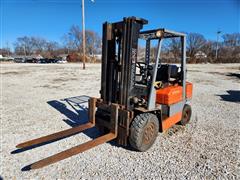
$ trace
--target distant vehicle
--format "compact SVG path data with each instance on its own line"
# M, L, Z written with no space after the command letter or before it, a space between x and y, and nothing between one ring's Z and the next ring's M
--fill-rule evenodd
M57 63L58 60L56 59L51 58L53 59L48 59L48 63Z
M0 61L10 61L14 60L14 58L10 56L5 57L0 54Z
M37 61L37 59L31 58L26 58L26 63L36 63Z
M47 63L47 59L40 59L36 62L39 63Z
M45 58L41 58L43 59L40 59L36 62L39 63L57 63L58 60L51 58L52 59Z
M62 64L67 63L67 61L65 60L58 60L57 63Z
M14 58L14 62L19 63L26 63L26 59L24 58L19 58L21 57L17 58Z

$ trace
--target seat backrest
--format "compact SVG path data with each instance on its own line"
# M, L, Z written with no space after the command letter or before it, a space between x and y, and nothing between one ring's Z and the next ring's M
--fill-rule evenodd
M179 67L176 65L162 64L164 65L161 65L157 72L157 74L156 81L160 81L167 82L171 79L169 78L173 78L177 79L179 76Z
M156 81L162 81L166 82L169 81L168 69L168 65L166 64L163 65L162 64L158 70L157 69L157 74Z
M170 78L178 78L179 77L179 73L178 70L179 72L179 67L176 65L169 65L169 74Z

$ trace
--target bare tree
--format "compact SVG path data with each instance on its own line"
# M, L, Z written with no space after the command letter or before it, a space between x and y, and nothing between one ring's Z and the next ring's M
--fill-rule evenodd
M59 44L57 42L53 41L48 41L50 42L46 42L45 47L45 56L49 58L50 58L54 57L58 55L57 53L59 48Z
M5 47L7 48L3 47L4 48L0 49L0 55L7 56L11 55L12 53L10 49L11 48Z
M170 43L169 44L170 51L171 51L173 55L175 60L179 59L181 54L181 47L180 38L172 38Z
M73 40L72 38L69 38L69 34L65 34L62 38L63 49L64 48L65 49L65 53L69 54L69 53L74 51L75 49L76 51Z
M68 42L71 42L71 45L75 48L73 49L77 49L79 51L83 50L82 49L82 45L81 47L82 41L82 33L79 27L80 26L73 25L70 29L70 30L67 35L68 39Z
M43 53L44 49L45 51L45 45L46 47L47 41L45 39L38 37L31 37L31 42L33 49L34 53L38 53L39 54Z
M97 33L93 31L87 30L86 31L86 50L87 54L88 54L93 56L101 46L101 40Z
M193 59L196 53L203 48L206 42L206 40L203 35L196 33L189 33L187 36L187 53L191 60L192 59Z
M68 33L63 36L64 46L67 50L68 52L77 53L79 57L81 56L81 58L77 58L80 59L84 57L80 55L83 53L82 48L82 32L78 26L74 25L70 28L70 29ZM86 53L87 55L91 55L93 58L93 55L97 53L101 47L101 40L97 33L93 31L87 30L86 31Z
M33 53L33 48L31 38L30 38L26 36L22 37L19 37L14 45L15 47L15 52L18 54L25 55L29 55Z
M224 41L224 46L228 46L233 47L240 46L240 33L234 33L232 34L224 34L222 37Z
M209 40L207 41L206 42L202 48L202 51L208 56L206 57L213 58L214 58L215 54L216 44L216 42Z
M222 48L221 46L219 50L220 52L220 56L221 56L220 60L217 61L220 62L228 62L226 63L235 62L240 62L240 33L234 33L232 34L224 34L222 37L224 41L222 43Z

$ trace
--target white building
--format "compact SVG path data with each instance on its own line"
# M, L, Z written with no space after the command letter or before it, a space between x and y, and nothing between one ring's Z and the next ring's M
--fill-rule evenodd
M200 51L199 51L195 54L195 58L201 59L202 58L207 58L207 56L204 52Z
M101 61L102 57L102 54L95 54L94 57L95 57L97 61Z

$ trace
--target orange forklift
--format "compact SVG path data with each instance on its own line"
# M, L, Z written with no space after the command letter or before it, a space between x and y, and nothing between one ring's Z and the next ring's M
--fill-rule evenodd
M192 84L186 81L186 35L182 33L176 32L161 28L152 30L140 31L148 21L144 19L133 17L128 17L119 22L111 23L105 22L103 25L102 48L101 85L100 98L89 98L89 122L85 124L32 140L19 144L16 147L20 149L28 148L65 138L95 126L99 129L102 134L97 138L36 162L28 166L28 169L33 169L40 168L85 151L98 145L115 139L117 143L123 146L129 145L138 151L147 151L154 143L159 132L165 131L176 124L185 125L188 123L191 117L191 109L190 102L192 95ZM179 38L181 43L181 59L180 66L169 64L165 64L161 62L161 53L162 41L169 38ZM144 60L139 61L138 54L139 39L145 40L146 44ZM153 60L150 49L152 40L157 40L157 56Z

